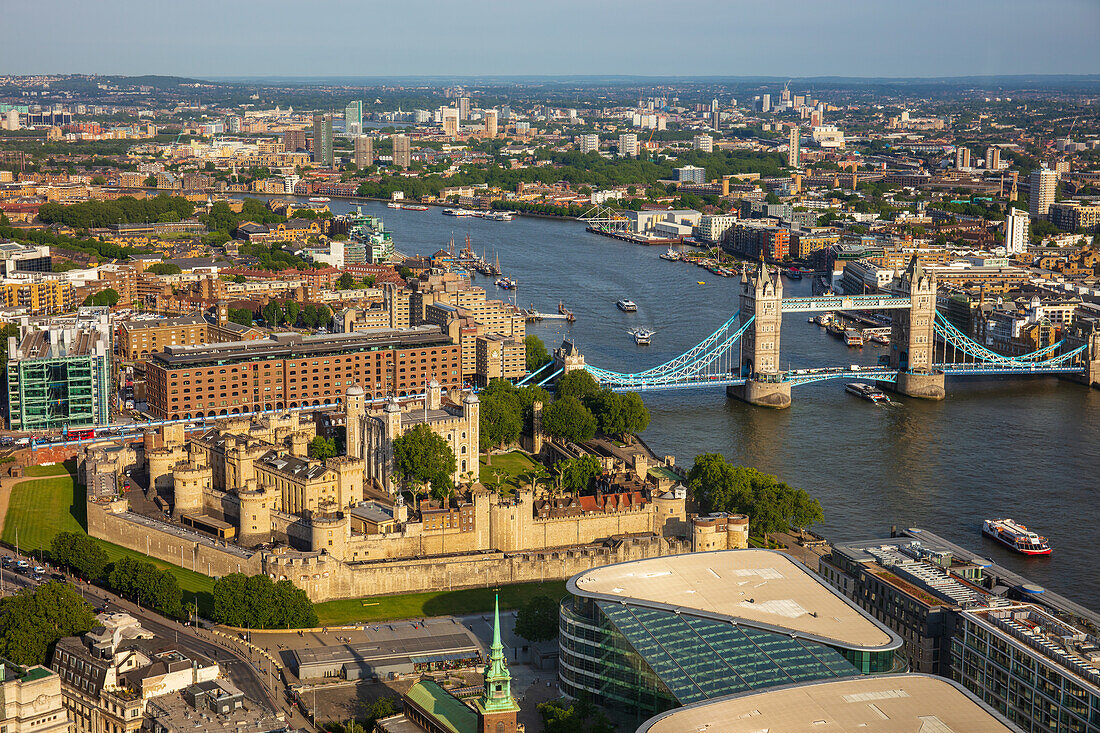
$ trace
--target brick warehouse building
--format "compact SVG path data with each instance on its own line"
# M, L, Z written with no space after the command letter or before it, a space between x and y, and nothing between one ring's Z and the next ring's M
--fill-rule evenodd
M362 385L367 400L393 395L400 397L424 392L425 386L433 377L446 390L461 386L460 348L435 326L422 326L410 329L310 336L285 332L254 341L186 346L166 346L163 352L151 355L147 372L148 411L161 418L176 419L340 403L349 385Z

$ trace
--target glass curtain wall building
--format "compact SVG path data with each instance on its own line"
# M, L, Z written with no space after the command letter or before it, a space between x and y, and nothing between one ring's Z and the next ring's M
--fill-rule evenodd
M590 695L598 702L648 714L745 691L810 681L905 671L905 661L897 654L903 640L817 579L808 569L787 556L766 550L732 550L655 558L592 569L573 577L567 586L571 594L560 606L559 641L559 676L563 691L576 697Z
M100 329L53 329L45 331L24 330L20 338L9 338L7 373L9 429L25 431L47 431L82 426L103 425L109 423L110 389L110 352L109 333Z

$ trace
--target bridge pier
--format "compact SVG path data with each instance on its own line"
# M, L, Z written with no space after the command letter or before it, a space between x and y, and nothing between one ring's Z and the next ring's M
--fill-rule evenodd
M749 380L743 385L732 385L727 387L727 396L741 400L752 405L777 409L788 408L791 404L791 384L787 382L780 382Z
M904 371L898 373L896 382L890 381L878 381L877 383L880 388L913 398L936 400L942 400L946 397L945 384L945 376L943 372L916 373Z

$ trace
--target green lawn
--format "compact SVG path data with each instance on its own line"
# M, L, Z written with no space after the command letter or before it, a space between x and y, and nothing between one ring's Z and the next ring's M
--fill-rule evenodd
M518 476L536 465L536 461L526 454L520 451L514 451L505 454L492 456L491 464L487 462L486 456L480 456L480 470L483 481L491 479L494 472L500 472L506 485L510 485L514 489L519 489L521 483Z
M5 522L2 541L11 546L18 545L21 552L40 552L48 550L54 536L61 531L86 533L85 487L75 485L71 474L52 478L37 478L19 483L13 487ZM187 602L196 596L201 613L208 613L212 605L213 579L209 577L145 555L139 552L97 539L111 560L129 557L152 563L160 568L167 569L176 577ZM51 466L35 466L30 468L46 469L57 468L64 470L64 465Z
M38 465L26 466L23 471L25 476L32 477L65 476L71 475L70 469L64 464L52 464L48 465Z
M494 595L499 592L502 611L518 608L534 596L543 595L556 599L566 596L565 581L551 581L543 583L527 583L501 586L497 589L483 588L338 600L316 604L315 608L321 625L329 626L353 624L359 622L377 622L411 618L423 618L448 615L462 615L490 612L494 606Z

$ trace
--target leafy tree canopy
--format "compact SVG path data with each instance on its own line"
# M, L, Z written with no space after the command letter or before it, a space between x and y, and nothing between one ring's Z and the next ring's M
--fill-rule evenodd
M453 489L453 476L456 470L456 459L450 446L444 438L432 431L428 425L420 423L393 441L394 463L394 472L405 481L431 485L433 494L438 498L448 495Z
M593 438L596 431L596 419L588 408L577 398L572 396L558 398L543 410L542 425L544 431L551 436L577 443L584 442Z
M53 645L63 637L80 635L92 629L96 621L92 610L71 585L61 582L50 582L35 588L25 588L15 595L0 599L0 656L21 665L46 664Z
M517 613L515 627L515 633L523 638L533 642L544 641L557 638L558 634L558 603L551 598L543 595L539 595L531 598Z

